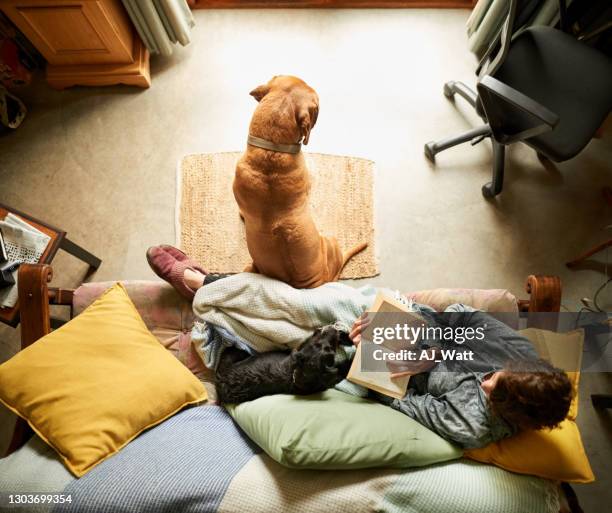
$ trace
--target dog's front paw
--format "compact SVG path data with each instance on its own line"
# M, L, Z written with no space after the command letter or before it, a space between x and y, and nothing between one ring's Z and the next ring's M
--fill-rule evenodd
M253 262L249 264L244 268L243 272L250 273L259 273L258 269L257 268Z

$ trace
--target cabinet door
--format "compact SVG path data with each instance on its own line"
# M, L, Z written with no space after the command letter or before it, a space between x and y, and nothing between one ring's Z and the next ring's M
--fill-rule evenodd
M130 22L119 0L0 0L0 7L52 65L112 63L126 63L132 61L132 52L133 38Z

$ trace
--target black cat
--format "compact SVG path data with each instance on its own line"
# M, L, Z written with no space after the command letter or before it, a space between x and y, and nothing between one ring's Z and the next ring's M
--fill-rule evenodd
M347 333L330 326L318 330L297 348L289 353L284 351L275 351L251 355L234 347L223 350L216 372L216 386L219 403L235 404L255 399L266 395L281 394L307 395L323 391L333 386L345 378L350 366L348 359L339 365L335 365L335 355L339 345L352 345Z

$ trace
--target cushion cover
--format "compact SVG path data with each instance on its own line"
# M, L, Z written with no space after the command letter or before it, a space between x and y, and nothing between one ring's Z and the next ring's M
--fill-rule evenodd
M70 471L79 477L113 454L144 430L159 423L186 406L206 399L206 392L198 379L167 351L147 329L122 285L115 284L79 316L31 345L0 366L0 401L11 410L26 420L38 435L54 448Z
M191 342L191 331L194 320L191 302L179 295L170 284L162 281L126 280L121 282L147 327L166 349L190 370L204 384L210 401L216 398L214 386L214 372L206 368ZM116 282L91 282L83 284L74 291L72 308L74 316L78 315L94 302L109 288Z
M535 475L554 480L570 482L586 483L594 481L594 476L584 449L578 427L573 420L566 419L557 428L550 430L524 431L510 438L491 444L484 448L467 450L465 455L469 458L486 463L491 463L507 470L523 474Z
M537 431L531 430L521 432L514 436L494 443L484 448L467 450L464 454L469 458L482 462L494 464L504 469L523 474L529 474L555 480L583 483L592 482L595 478L583 445L579 429L575 422L578 406L578 387L580 375L580 364L584 335L582 329L566 333L556 333L544 330L529 328L520 332L531 340L541 357L547 359L554 365L567 369L577 369L568 373L574 389L574 397L567 418L557 427L551 430L546 429Z
M287 467L326 469L353 469L373 467L406 467L421 466L457 458L462 455L459 449L407 416L384 405L331 389L322 393L309 396L276 395L263 397L253 401L227 407L229 412L242 429L273 459Z
M503 289L448 289L440 288L438 289L423 290L405 294L410 298L419 303L428 305L437 311L443 311L452 304L459 303L468 305L480 310L490 312L518 312L517 300L515 296L507 290Z

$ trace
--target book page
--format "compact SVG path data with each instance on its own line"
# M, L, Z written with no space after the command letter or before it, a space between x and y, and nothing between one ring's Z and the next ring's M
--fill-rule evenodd
M387 295L379 293L371 309L373 315L371 324L362 332L362 340L357 350L347 377L349 381L366 387L386 395L400 399L405 395L410 377L409 375L398 378L391 379L391 373L382 361L374 370L369 362L366 366L370 369L364 370L364 361L370 362L373 351L378 351L379 355L383 353L393 353L406 347L406 342L402 340L386 340L381 343L374 343L371 335L374 327L389 328L388 322L391 316L379 315L377 322L376 314L401 314L402 323L406 325L420 325L424 322L423 318L414 312L410 311L407 305Z
M403 398L406 393L410 376L406 376L394 379L391 379L391 373L388 371L377 372L373 371L361 371L361 361L362 363L361 352L365 344L374 345L370 342L362 342L357 349L350 369L347 377L348 381L355 383L389 396L399 399Z

